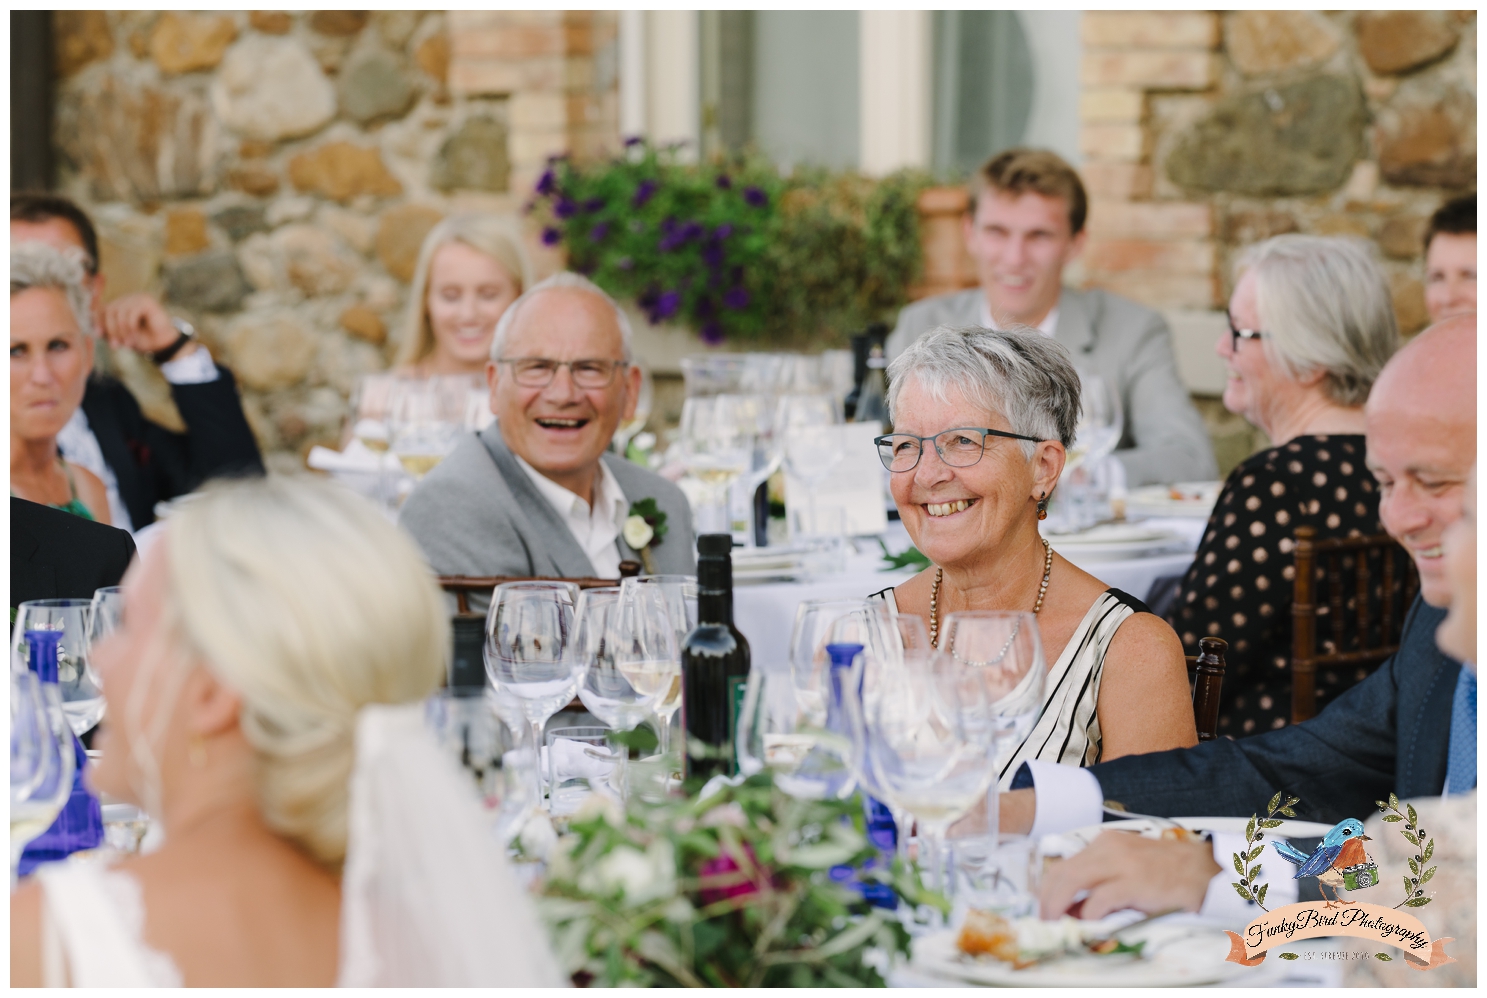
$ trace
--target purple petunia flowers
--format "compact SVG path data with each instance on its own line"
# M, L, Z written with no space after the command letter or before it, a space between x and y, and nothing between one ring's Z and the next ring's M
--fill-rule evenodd
M643 181L638 185L632 200L633 207L637 208L641 207L655 194L659 187L659 184L653 180L648 179Z
M544 245L551 246L557 245L561 240L562 234L559 229L552 227L545 227L541 236L541 240Z
M768 203L768 196L763 190L755 186L749 186L744 189L743 195L745 202L751 206L758 208L764 208Z

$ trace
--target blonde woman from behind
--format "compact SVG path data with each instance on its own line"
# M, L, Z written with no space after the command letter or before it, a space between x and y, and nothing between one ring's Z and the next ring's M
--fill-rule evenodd
M495 845L482 835L479 807L451 761L442 757L421 724L421 701L439 685L450 639L437 587L413 544L369 504L330 482L272 478L209 486L179 509L125 580L125 621L95 652L110 708L97 745L103 756L88 776L95 790L142 806L164 830L159 850L110 863L81 857L43 868L12 897L12 985L129 986L508 985L555 984L557 976L534 914Z

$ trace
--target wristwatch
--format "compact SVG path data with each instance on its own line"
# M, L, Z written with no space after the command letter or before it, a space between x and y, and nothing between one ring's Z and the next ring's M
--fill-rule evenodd
M196 337L196 331L193 325L180 318L173 317L169 320L178 333L178 337L168 346L151 354L153 362L157 365L161 365L169 361L178 354L182 348Z

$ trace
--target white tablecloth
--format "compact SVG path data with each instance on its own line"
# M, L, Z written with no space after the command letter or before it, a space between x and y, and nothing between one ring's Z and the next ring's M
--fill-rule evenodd
M797 607L807 599L859 599L912 578L912 570L882 572L881 554L874 539L859 540L857 544L863 553L849 557L847 572L799 581L736 586L734 597L735 624L749 641L752 661L766 667L787 668L789 642ZM1182 574L1190 564L1205 522L1197 519L1162 518L1142 522L1179 532L1187 546L1182 551L1149 557L1098 561L1067 555L1070 561L1114 588L1120 589L1139 599L1144 599L1157 578ZM884 539L890 551L902 551L909 545L909 538L901 523L894 521Z

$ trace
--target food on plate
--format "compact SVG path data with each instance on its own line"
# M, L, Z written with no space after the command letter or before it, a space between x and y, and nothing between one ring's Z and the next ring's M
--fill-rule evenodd
M1032 916L1009 920L1001 915L972 908L969 912L956 941L957 948L968 956L990 956L1021 969L1067 953L1089 953L1100 955L1123 953L1140 954L1143 944L1128 945L1108 936L1106 927L1098 923L1087 923L1068 916L1048 921Z

